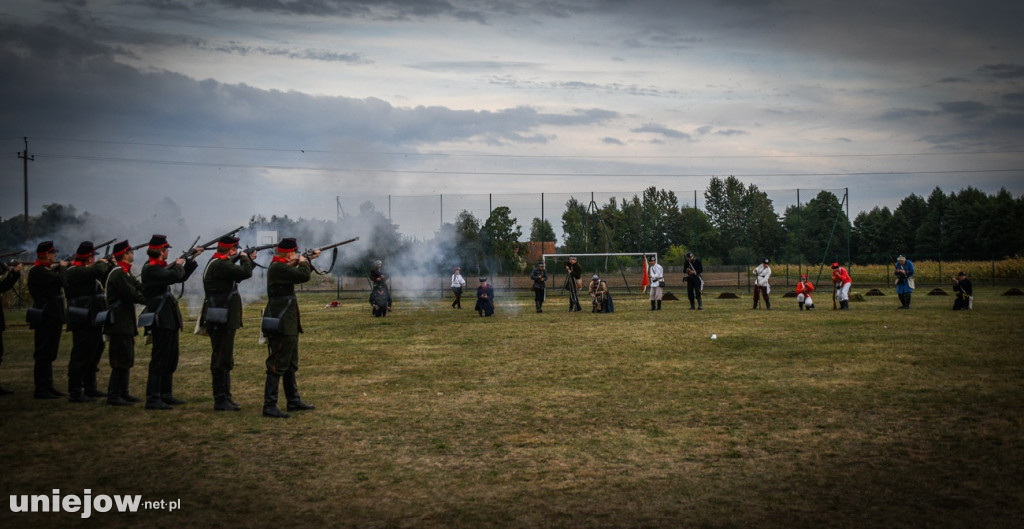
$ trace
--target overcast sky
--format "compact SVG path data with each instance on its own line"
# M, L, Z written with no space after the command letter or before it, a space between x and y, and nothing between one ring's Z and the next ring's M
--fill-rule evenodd
M7 218L23 212L22 161L15 155L29 138L29 210L34 215L46 203L74 204L80 212L147 217L169 198L192 222L233 227L255 213L334 219L339 196L347 213L371 196L451 195L451 199L403 200L394 215L425 209L430 220L396 220L403 232L424 237L465 206L485 218L490 193L495 206L518 201L533 205L513 210L525 232L541 207L531 193L545 193L545 216L556 224L567 195L632 196L650 185L675 191L689 204L714 175L734 175L771 193L780 212L800 187L805 200L821 189L850 189L851 213L896 203L909 193L927 195L938 185L947 193L971 185L993 193L1003 186L1019 197L1024 183L1024 3L1001 0L814 1L554 0L532 1L406 0L0 0L0 196L0 216Z

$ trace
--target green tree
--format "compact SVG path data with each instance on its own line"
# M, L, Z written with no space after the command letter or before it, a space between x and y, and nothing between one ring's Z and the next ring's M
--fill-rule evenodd
M876 207L869 212L860 212L854 220L851 236L851 249L854 260L862 264L875 263L887 263L892 256L892 250L890 242L893 231L893 213L886 207Z
M457 254L461 263L469 269L474 269L477 276L482 274L484 261L483 257L484 251L481 239L480 224L474 215L467 210L463 210L457 216L453 228L455 234Z
M739 263L774 256L782 243L782 228L769 197L752 184L746 187L732 175L723 180L714 176L705 192L706 208L713 225L717 228L720 238L720 255L728 262Z
M484 249L487 255L494 259L496 266L496 271L500 272L520 268L522 264L522 257L525 253L525 245L518 241L522 235L521 228L517 223L517 219L511 216L511 209L506 206L499 206L492 211L481 231L481 236Z
M537 242L550 241L555 241L555 233L551 224L548 220L535 217L531 223L530 235L529 240Z
M840 201L832 192L820 191L817 195L801 207L793 206L786 207L783 224L792 254L785 257L811 264L817 264L821 262L845 261L846 245L849 224Z
M892 232L889 238L890 244L888 252L892 254L916 254L918 249L917 244L917 231L923 222L928 210L927 202L921 197L913 193L904 198L893 212L892 226Z
M566 202L566 209L563 213L562 218L563 237L564 245L563 252L568 253L582 253L586 250L587 240L586 225L587 207L573 197Z
M947 231L946 226L948 219L946 215L949 199L937 186L928 197L926 212L915 232L916 246L916 254L920 259L925 257L936 259L947 249L944 239Z

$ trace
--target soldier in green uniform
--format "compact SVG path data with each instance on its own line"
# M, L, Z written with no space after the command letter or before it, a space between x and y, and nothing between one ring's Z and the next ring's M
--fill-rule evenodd
M231 371L234 365L233 352L236 332L242 325L242 302L238 290L238 282L251 278L253 271L253 261L257 252L247 254L239 251L238 237L225 236L218 240L217 249L204 270L203 282L206 299L201 317L201 324L205 326L211 341L212 350L210 367L212 374L214 405L215 411L240 411L240 406L233 401L231 390ZM237 264L232 261L237 256Z
M141 400L129 394L130 369L134 366L135 352L135 337L138 333L136 322L135 304L145 304L146 300L141 285L131 272L134 254L127 240L113 245L113 255L115 265L107 277L105 286L108 315L104 324L104 333L108 336L111 371L107 393L107 404L118 406L130 405Z
M52 241L44 241L37 246L37 259L28 273L27 284L29 292L33 300L33 310L29 323L34 332L34 378L35 388L34 397L38 399L54 399L68 395L54 388L52 366L57 357L65 315L63 288L63 276L68 262L56 260L57 251Z
M268 358L266 362L267 371L263 415L269 417L286 418L291 416L277 407L279 381L282 377L287 400L287 411L312 410L313 406L302 401L299 395L295 377L298 366L298 349L299 335L302 331L299 310L295 294L295 285L307 282L311 279L312 266L305 256L297 253L297 241L293 238L286 238L281 240L276 249L276 253L267 271L267 284L268 302L264 312L264 318L275 318L280 320L279 330L270 330L264 325L264 333L268 339ZM316 258L320 252L315 249L310 258Z
M71 332L73 341L68 369L68 384L69 402L89 402L98 397L107 397L106 393L97 389L97 374L99 362L103 355L104 345L101 327L94 324L95 317L98 312L107 308L103 288L103 284L112 267L106 259L96 260L94 246L91 241L84 241L79 246L68 270L64 273L64 287L68 305L68 328Z
M183 320L177 300L171 290L171 285L185 282L199 265L192 259L180 258L169 264L167 260L170 248L165 235L153 234L147 249L148 262L143 266L141 275L142 291L146 299L146 311L154 314L155 320L150 328L152 335L152 351L146 391L146 409L171 410L172 406L187 403L173 396L173 376L178 364L180 349L179 344L180 332L183 328ZM196 247L196 256L203 251L203 247Z
M22 265L20 262L16 262L9 266L0 262L0 295L9 290L19 281ZM0 363L1 365L4 351L3 337L3 333L5 329L5 318L3 313L2 306L0 306ZM8 395L13 393L13 391L6 389L0 383L0 395Z

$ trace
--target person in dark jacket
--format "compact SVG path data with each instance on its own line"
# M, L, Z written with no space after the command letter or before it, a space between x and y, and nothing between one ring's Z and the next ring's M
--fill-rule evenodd
M138 334L135 305L146 303L141 284L132 274L132 265L134 261L134 254L129 243L125 240L115 244L112 249L115 265L106 278L105 288L108 311L103 326L103 331L108 337L111 372L107 393L107 405L126 406L141 401L129 393L130 369L134 366L135 354L135 338Z
M143 293L146 297L146 311L153 314L154 319L150 329L152 336L152 350L146 392L146 409L170 410L173 406L187 403L173 395L173 377L178 364L180 349L179 344L180 332L183 328L183 318L176 298L171 291L171 285L185 282L199 265L193 259L181 257L172 263L167 262L170 248L166 236L154 233L149 242L147 251L148 261L142 268L141 279ZM196 247L196 256L203 251L204 247Z
M972 282L968 279L965 271L960 271L957 276L953 281L953 289L956 295L954 301L953 310L973 310L973 287Z
M215 411L238 411L242 408L233 400L231 392L231 371L234 365L233 353L236 331L242 327L242 301L238 289L238 283L252 277L256 252L249 254L239 251L238 237L225 236L218 240L217 249L204 270L203 280L205 299L200 320L210 338L212 350L210 364Z
M63 261L57 261L57 250L52 241L44 241L37 246L37 258L28 273L27 284L29 292L33 300L33 307L28 316L30 326L34 331L34 397L38 399L54 399L68 395L54 388L52 364L57 358L63 326L66 320L64 307L63 276L68 263Z
M687 296L690 303L690 309L702 310L702 296L703 282L702 275L703 269L701 260L696 258L692 252L686 253L686 260L684 264L685 278L687 286Z
M565 264L567 275L564 288L569 292L569 312L578 311L582 310L578 297L579 291L582 287L581 279L582 275L582 268L575 256L571 256L569 262Z
M9 290L17 283L20 277L20 273L23 265L19 262L16 262L10 266L0 263L0 295ZM0 306L0 364L1 366L4 352L3 333L6 327L5 317L3 313L2 306ZM8 395L14 392L5 388L0 383L0 395Z
M533 271L530 278L534 282L532 287L535 297L535 301L536 313L542 313L542 306L545 300L546 288L546 282L548 277L544 261L538 262Z
M267 271L267 289L268 299L263 319L271 318L279 320L279 329L269 331L265 324L263 329L268 341L268 357L266 363L266 378L263 413L266 417L289 418L289 414L280 410L277 405L279 384L283 381L287 402L287 411L312 410L316 407L302 401L298 391L295 374L298 368L298 353L299 335L302 331L301 320L295 293L295 285L307 282L311 279L312 265L306 257L298 253L296 238L286 238L281 240L276 249L276 253ZM319 257L319 250L315 250L310 258Z
M477 289L477 300L475 308L481 317L491 317L494 313L494 292L493 288L487 281L486 277L479 278L480 283Z
M64 274L64 285L68 306L68 328L71 332L73 341L68 368L68 399L72 402L89 402L98 397L106 397L107 393L100 391L97 387L98 365L103 355L105 345L103 340L102 327L94 323L97 312L107 309L103 285L111 269L109 262L104 259L96 260L94 246L91 241L83 241L78 247L70 266Z

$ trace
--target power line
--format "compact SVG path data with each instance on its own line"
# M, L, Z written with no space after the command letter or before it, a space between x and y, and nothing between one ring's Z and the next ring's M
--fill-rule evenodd
M250 169L296 170L325 172L370 173L470 176L494 176L498 177L511 176L564 177L644 177L659 178L682 177L702 177L706 178L723 175L725 173L631 173L531 172L420 170L409 170L365 168L310 167L298 166L242 164L150 159L41 153L36 152L35 157L46 158L123 163L140 163L158 165L172 165L194 167L208 167ZM803 173L729 173L732 177L745 177L864 176L922 175L931 174L975 174L1021 172L1024 168L1011 168L1009 169L966 169L919 171L881 171L859 172Z
M135 142L48 137L35 137L35 139L65 142L114 145L212 150L306 154L330 154L372 156L433 157L467 158L556 159L620 159L624 160L641 159L796 159L843 158L916 157L947 156L969 156L1011 154L1024 154L1024 150L969 151L948 152L882 153L823 154L778 154L746 155L571 155L467 153L384 151L373 152L300 148L291 148L239 147L148 142Z

